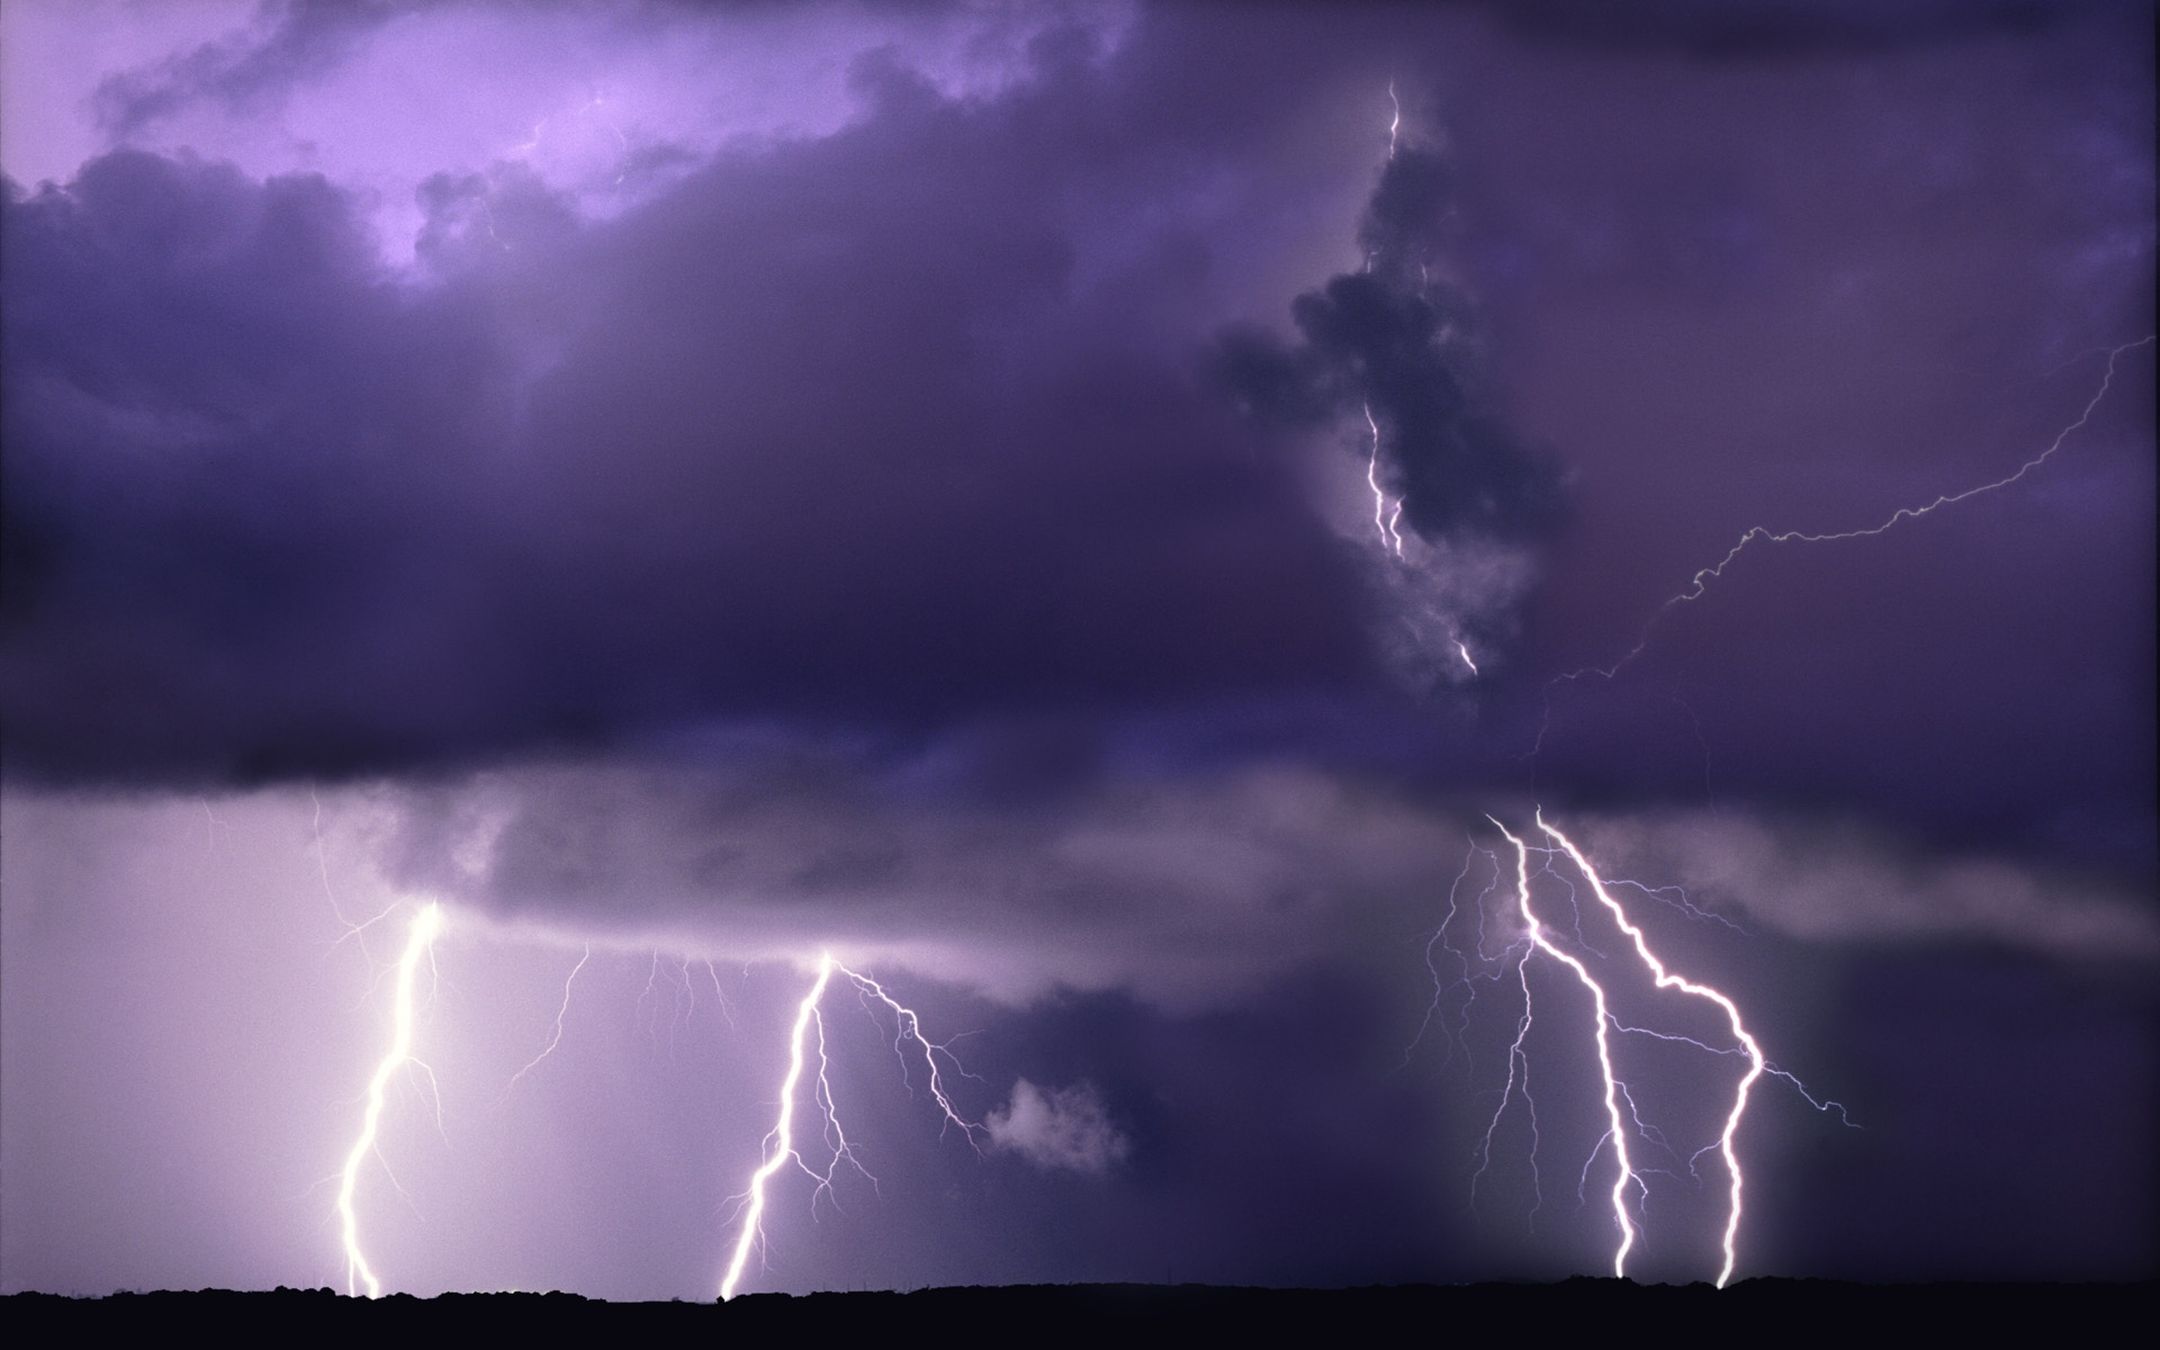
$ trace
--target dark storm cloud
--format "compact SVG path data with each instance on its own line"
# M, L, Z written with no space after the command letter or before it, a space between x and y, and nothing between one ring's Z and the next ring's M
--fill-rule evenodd
M1987 35L2033 36L2093 12L2129 13L2143 7L2134 0L1655 0L1618 6L1594 0L1503 0L1485 7L1509 29L1542 42L1571 47L1644 52L1672 52L1710 61L1766 61L1843 56L1927 46Z
M955 105L891 64L866 68L874 113L834 138L724 156L654 204L613 223L580 227L536 185L431 186L438 222L421 244L446 279L416 288L375 272L349 200L317 178L249 182L216 165L123 152L90 164L72 187L8 201L6 703L15 766L58 776L245 776L381 767L537 742L590 740L688 715L765 714L871 719L936 717L963 708L1127 700L1357 679L1362 645L1355 588L1282 467L1256 454L1202 371L1178 279L1151 257L1165 242L1115 220L1117 203L1177 166L1181 148L1139 153L1122 135L1117 95L1082 47L1063 46L1025 94L995 104Z
M1557 473L1548 458L1528 450L1504 421L1478 368L1478 320L1468 296L1436 277L1453 261L1449 243L1457 217L1452 169L1440 151L1411 140L1398 146L1384 168L1358 233L1366 265L1296 299L1292 313L1303 343L1287 347L1262 329L1233 332L1224 339L1221 362L1230 383L1252 409L1295 425L1371 416L1380 433L1382 485L1405 501L1402 523L1428 539L1460 532L1507 539L1533 533L1552 524L1558 505Z

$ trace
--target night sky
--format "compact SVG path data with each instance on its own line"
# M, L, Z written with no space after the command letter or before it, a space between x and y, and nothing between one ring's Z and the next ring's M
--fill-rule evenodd
M0 15L0 965L0 1290L347 1285L338 1178L395 1024L395 967L414 916L436 901L446 926L419 974L412 1064L395 1068L353 1209L385 1290L566 1289L609 1298L712 1298L778 1101L796 1009L828 952L917 1011L965 1129L945 1121L891 1012L837 984L821 1006L832 1098L862 1171L775 1177L746 1291L1097 1280L1340 1285L1609 1272L1614 1172L1587 990L1526 935L1511 830L1551 940L1608 988L1635 1160L1633 1278L1713 1279L1728 1190L1716 1143L1746 1059L1709 1005L1654 986L1537 815L1580 844L1670 966L1731 995L1774 1066L1749 1099L1736 1276L2116 1280L2160 1273L2160 827L2155 827L2154 16L2142 0L1531 0L1443 5L487 3L10 0ZM807 1083L794 1140L815 1171L832 1157Z

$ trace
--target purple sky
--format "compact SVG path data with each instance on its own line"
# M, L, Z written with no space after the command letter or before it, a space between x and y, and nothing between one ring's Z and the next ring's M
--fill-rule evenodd
M386 1036L402 925L428 899L447 911L415 1040L435 1077L400 1072L359 1195L367 1248L387 1287L709 1298L785 1067L787 1028L820 951L883 978L967 1064L955 1105L984 1128L971 1151L892 1054L893 1026L828 999L834 1097L867 1170L820 1199L799 1172L776 1183L761 1290L1112 1279L1328 1284L1602 1272L1613 1246L1587 1003L1563 967L1521 957L1503 837L1541 807L1613 875L1682 888L1707 919L1621 889L1675 966L1733 992L1773 1060L1850 1108L1857 1131L1770 1079L1747 1114L1740 1275L2121 1279L2160 1266L2155 771L2152 19L2139 3L1713 0L1380 6L565 6L11 2L0 14L0 525L0 1078L0 1288L344 1285L335 1180ZM1642 1120L1641 1279L1713 1276L1725 1182L1712 1154L1734 1060L1618 1035ZM1714 1039L1719 1025L1647 988L1571 873L1533 887L1632 1024ZM1861 539L1749 546L1695 602L1659 609L1752 528L1838 534L2015 473L2062 437L2019 481ZM1541 1146L1516 1095L1483 1148L1511 1063L1530 1065ZM1512 1061L1525 979L1539 1014Z

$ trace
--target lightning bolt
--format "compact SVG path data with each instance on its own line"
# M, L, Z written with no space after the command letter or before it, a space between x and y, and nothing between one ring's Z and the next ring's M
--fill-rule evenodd
M1685 588L1666 599L1650 616L1632 647L1608 667L1586 667L1554 677L1553 684L1594 675L1610 681L1644 652L1656 626L1671 610L1699 599L1752 544L1822 544L1879 536L1905 522L1926 517L1943 508L2013 486L2054 457L2072 435L2086 426L2108 393L2123 355L2154 344L2157 334L2109 349L2103 378L2075 420L2060 429L2045 447L2007 475L1952 493L1940 494L1923 505L1898 507L1877 525L1838 531L1771 530L1762 526L1749 527L1716 563L1698 570ZM1545 733L1540 727L1539 745Z
M518 1081L554 1052L561 1042L572 990L576 978L590 959L592 947L587 942L579 961L574 965L565 981L561 1003L554 1021L551 1037L543 1049L511 1077L503 1091L503 1098L507 1097Z
M940 1131L958 1127L971 1145L981 1152L975 1134L982 1127L958 1115L945 1091L937 1057L941 1053L957 1065L957 1060L945 1043L932 1043L922 1034L918 1014L898 1002L876 980L842 966L840 970L855 984L860 992L881 1002L893 1012L896 1024L894 1046L896 1055L901 1055L905 1078L905 1058L901 1048L906 1039L913 1038L922 1048L928 1076L927 1087L944 1118Z
M1392 111L1392 115L1388 130L1389 140L1388 158L1391 162L1396 155L1402 116L1401 106L1397 93L1395 82L1391 79L1388 84L1387 91Z
M347 1265L348 1295L356 1294L363 1284L370 1299L381 1295L381 1284L360 1245L355 1199L360 1169L367 1156L376 1150L387 1087L398 1070L415 1061L412 1054L414 1034L414 993L421 959L431 957L433 944L445 924L439 904L428 903L415 916L409 925L406 945L395 970L392 1039L369 1082L361 1130L351 1146L342 1169L337 1204Z
M1529 937L1536 950L1567 966L1591 994L1595 1009L1594 1036L1603 1084L1603 1096L1617 1167L1610 1195L1615 1221L1621 1236L1613 1258L1614 1277L1624 1278L1626 1258L1635 1241L1636 1232L1627 1210L1625 1195L1630 1184L1641 1186L1629 1153L1619 1105L1621 1089L1615 1074L1607 1029L1610 1020L1605 991L1581 961L1553 944L1532 908L1527 845L1494 818L1487 817L1514 848L1517 855L1517 904ZM1525 1031L1528 1024L1528 981L1525 973ZM1518 1053L1523 1036L1519 1032L1515 1052L1511 1052L1510 1083L1513 1079L1513 1053Z
M1729 1209L1723 1240L1724 1262L1715 1284L1722 1289L1730 1279L1736 1261L1735 1244L1742 1213L1743 1175L1734 1143L1753 1086L1766 1070L1766 1061L1759 1045L1743 1024L1738 1008L1727 995L1708 985L1699 984L1669 971L1650 949L1644 933L1628 917L1579 848L1558 829L1543 821L1540 813L1537 824L1542 831L1565 852L1592 887L1593 892L1631 942L1640 960L1650 970L1658 988L1679 990L1715 1004L1726 1017L1734 1037L1751 1063L1735 1090L1734 1101L1718 1143L1729 1176Z
M1387 511L1387 498L1378 481L1377 475L1381 446L1380 432L1368 401L1362 408L1371 435L1367 480L1374 499L1374 523L1383 549L1391 549L1397 558L1403 557L1403 539L1395 527L1402 511L1402 503L1398 501L1391 517Z
M1647 1200L1646 1173L1680 1177L1679 1172L1641 1166L1630 1152L1630 1140L1638 1136L1659 1147L1698 1180L1697 1163L1707 1153L1718 1152L1727 1173L1727 1205L1716 1286L1725 1288L1737 1265L1745 1179L1737 1142L1754 1087L1765 1075L1786 1081L1816 1112L1835 1115L1846 1127L1859 1129L1840 1102L1814 1096L1799 1078L1769 1061L1731 996L1673 971L1652 949L1647 935L1614 896L1614 888L1628 886L1692 918L1735 924L1689 901L1684 890L1603 877L1579 847L1538 812L1536 824L1551 846L1533 847L1488 816L1516 853L1514 906L1525 934L1498 959L1487 955L1483 902L1500 880L1499 860L1473 840L1450 893L1446 917L1426 947L1426 965L1434 980L1434 996L1419 1035L1440 1015L1444 992L1433 948L1443 946L1454 952L1461 975L1455 983L1471 990L1450 1041L1464 1046L1476 980L1497 980L1511 965L1522 991L1521 1011L1508 1052L1508 1069L1500 1100L1474 1152L1480 1161L1471 1181L1471 1205L1475 1207L1478 1187L1492 1163L1493 1143L1516 1095L1522 1096L1529 1114L1532 1188L1538 1189L1538 1108L1530 1093L1527 1043L1533 1023L1533 987L1527 965L1539 953L1563 964L1590 993L1597 1020L1593 1029L1608 1124L1582 1165L1579 1198L1599 1155L1611 1144L1616 1159L1610 1199L1619 1235L1612 1272L1621 1278L1639 1232L1626 1200L1632 1186ZM1725 1019L1734 1043L1728 1046L1621 1022L1609 1010L1607 988L1570 946L1610 960L1582 937L1579 913L1571 935L1537 912L1532 901L1533 876L1554 876L1576 897L1575 887L1552 863L1563 855L1587 883L1594 898L1628 940L1656 988L1681 992L1714 1005ZM1641 1035L1747 1061L1716 1139L1684 1158L1664 1135L1645 1121L1630 1090L1615 1070L1610 1033ZM1459 915L1458 894L1479 854L1491 861L1494 879L1478 897L1477 972L1472 969L1468 953L1447 937ZM1532 851L1546 859L1534 875L1528 865ZM1497 959L1503 967L1487 975L1483 970ZM1529 1211L1534 1217L1543 1200L1541 1191Z
M763 1161L751 1176L741 1227L718 1293L723 1302L734 1298L753 1246L762 1236L762 1219L766 1205L766 1183L790 1161L803 1165L794 1145L792 1129L796 1094L805 1069L805 1038L835 967L828 955L820 959L814 983L799 1004L791 1032L789 1066L780 1088L778 1118L763 1142Z
M946 1092L938 1057L954 1058L945 1044L930 1042L921 1032L919 1015L893 998L878 981L844 966L828 954L820 956L814 981L798 1005L789 1040L789 1066L781 1084L777 1119L761 1144L762 1159L742 1197L744 1201L738 1233L720 1284L719 1297L726 1302L736 1295L753 1248L762 1246L768 1182L791 1163L819 1183L812 1196L831 1193L832 1183L842 1162L854 1167L875 1184L876 1180L856 1159L836 1111L829 1081L829 1061L820 1004L836 973L851 982L865 1002L874 998L892 1011L896 1020L895 1051L911 1038L923 1047L929 1090L948 1127L957 1126L980 1153L975 1134L983 1127L960 1116ZM813 1096L823 1115L826 1146L833 1157L823 1173L809 1165L796 1146L794 1123L796 1099L807 1071L809 1034L815 1026L817 1066Z

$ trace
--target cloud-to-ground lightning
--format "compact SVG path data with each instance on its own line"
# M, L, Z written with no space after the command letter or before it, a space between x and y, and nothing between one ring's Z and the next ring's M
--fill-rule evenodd
M1640 1229L1628 1209L1627 1194L1631 1186L1647 1198L1646 1174L1681 1176L1678 1172L1640 1166L1629 1146L1637 1135L1664 1151L1697 1180L1696 1164L1706 1153L1719 1152L1727 1172L1727 1201L1717 1285L1724 1288L1737 1268L1744 1180L1737 1140L1754 1086L1766 1075L1786 1081L1817 1111L1836 1114L1843 1124L1858 1129L1839 1102L1815 1097L1797 1077L1771 1062L1743 1021L1736 1001L1721 990L1676 974L1652 948L1648 935L1613 894L1615 887L1632 887L1690 917L1734 924L1697 906L1676 889L1604 877L1570 838L1538 814L1535 821L1550 845L1535 847L1492 820L1516 853L1513 911L1522 931L1498 957L1488 954L1484 902L1500 881L1499 862L1474 840L1449 894L1448 912L1427 948L1426 963L1434 978L1434 997L1419 1036L1440 1012L1444 991L1432 948L1441 945L1454 952L1461 975L1456 981L1476 995L1475 980L1495 981L1512 968L1523 995L1499 1103L1473 1151L1479 1162L1470 1190L1474 1206L1479 1182L1491 1165L1494 1138L1516 1095L1521 1094L1530 1113L1533 1188L1537 1177L1538 1105L1529 1097L1527 1044L1534 1016L1528 962L1539 953L1564 965L1591 994L1597 1018L1594 1042L1600 1067L1606 1125L1583 1165L1584 1179L1609 1143L1617 1164L1610 1196L1619 1238L1613 1257L1613 1274L1622 1277ZM1532 896L1535 878L1550 875L1575 894L1574 884L1552 864L1563 857L1589 885L1598 905L1628 941L1655 988L1683 992L1717 1007L1734 1040L1729 1046L1622 1022L1610 1011L1611 979L1600 977L1576 949L1603 962L1611 959L1583 938L1579 912L1572 931L1537 912ZM1686 1156L1646 1121L1615 1066L1611 1033L1642 1035L1746 1060L1716 1138ZM1476 971L1472 969L1469 951L1448 936L1462 909L1457 897L1477 855L1493 863L1494 880L1477 897ZM1450 1031L1451 1047L1465 1043L1470 1001L1461 1007L1462 1027ZM1544 865L1533 873L1531 853L1544 855ZM1543 1198L1539 1193L1530 1210L1534 1215Z
M790 1033L788 1069L781 1083L777 1118L761 1145L763 1156L744 1193L739 1229L718 1289L722 1301L732 1300L740 1286L752 1250L761 1244L768 1183L790 1163L818 1183L813 1195L828 1194L843 1162L870 1176L855 1157L836 1110L830 1086L821 1002L836 973L846 978L866 1000L874 998L891 1010L896 1019L895 1051L909 1038L922 1045L930 1093L949 1127L958 1125L972 1146L979 1148L975 1133L983 1127L961 1116L947 1095L938 1055L952 1056L944 1044L929 1041L922 1033L916 1012L893 998L878 981L844 966L828 954L820 957L814 981L799 1003ZM833 1160L823 1173L809 1165L797 1148L795 1128L796 1099L807 1071L809 1035L815 1027L818 1067L814 1082L814 1097L823 1115L826 1143Z
M368 1156L376 1151L387 1089L394 1076L413 1060L415 993L419 965L428 957L445 922L439 905L432 902L422 907L409 924L405 948L396 967L391 1041L369 1080L361 1129L349 1150L341 1173L337 1204L347 1268L347 1293L356 1295L362 1285L370 1298L381 1295L381 1281L360 1245L356 1200L360 1169Z
M1674 608L1701 599L1712 582L1722 579L1725 570L1753 544L1823 544L1879 536L1908 521L1923 518L1943 508L2013 486L2054 457L2073 434L2085 427L2109 392L2124 354L2152 345L2158 335L2151 335L2106 350L2107 360L2101 381L2075 419L2057 431L2047 445L2008 474L1958 491L1939 494L1923 505L1897 507L1877 525L1835 531L1773 530L1763 526L1750 526L1718 561L1695 572L1686 586L1662 602L1646 621L1634 645L1609 666L1589 666L1555 676L1553 683L1578 680L1593 675L1609 680L1642 655L1658 622Z
M1752 1088L1765 1071L1766 1062L1758 1043L1745 1027L1736 1004L1721 991L1670 972L1650 948L1644 932L1630 920L1583 853L1566 835L1539 816L1538 827L1565 852L1591 886L1595 896L1630 940L1640 960L1650 970L1658 987L1677 989L1715 1004L1726 1016L1733 1035L1750 1060L1750 1066L1739 1082L1718 1144L1729 1175L1729 1210L1722 1244L1724 1262L1715 1284L1722 1289L1729 1280L1735 1265L1735 1244L1742 1211L1743 1175L1734 1143Z
M1603 1098L1617 1165L1614 1183L1610 1193L1615 1220L1621 1235L1613 1257L1613 1275L1624 1278L1626 1258L1634 1243L1636 1232L1627 1210L1626 1193L1631 1184L1639 1184L1627 1145L1627 1135L1620 1113L1620 1089L1613 1065L1608 1033L1609 1017L1605 990L1581 960L1554 945L1532 907L1527 845L1497 820L1487 816L1517 852L1517 906L1531 943L1540 951L1568 967L1591 994L1595 1012L1594 1037L1603 1083ZM1528 983L1525 977L1526 1012L1524 1022L1527 1029Z
M719 1296L724 1301L733 1298L741 1280L752 1248L762 1237L762 1220L766 1204L766 1183L791 1161L803 1166L794 1146L793 1125L796 1095L804 1072L806 1035L835 968L830 956L821 958L814 983L799 1004L789 1040L789 1066L781 1084L777 1121L763 1143L764 1158L750 1179L738 1236L720 1285Z

